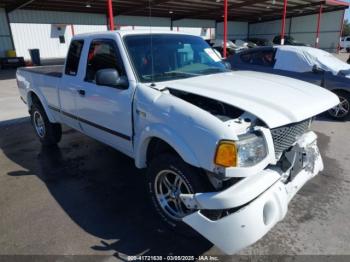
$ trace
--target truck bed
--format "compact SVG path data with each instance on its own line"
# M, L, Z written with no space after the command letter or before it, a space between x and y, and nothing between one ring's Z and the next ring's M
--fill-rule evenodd
M27 71L33 73L50 76L53 77L61 78L62 76L63 69L63 65L55 65L53 66L46 66L30 67L22 68L19 70Z

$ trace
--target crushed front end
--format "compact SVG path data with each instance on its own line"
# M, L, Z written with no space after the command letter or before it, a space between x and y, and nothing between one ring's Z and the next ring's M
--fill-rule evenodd
M306 120L301 122L273 129L261 128L257 131L261 133L265 139L267 150L267 156L254 166L218 168L216 176L222 179L241 177L232 185L215 192L180 195L181 199L187 208L194 210L191 214L184 217L183 221L202 235L227 254L233 254L254 243L265 235L274 225L285 217L290 201L306 182L323 170L323 162L317 146L317 135L308 129L312 120ZM215 211L221 213L219 217L209 216ZM259 148L259 154L264 151ZM245 149L250 147L245 145Z

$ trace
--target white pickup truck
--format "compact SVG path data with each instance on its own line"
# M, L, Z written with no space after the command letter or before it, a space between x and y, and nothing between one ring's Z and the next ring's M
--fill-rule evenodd
M114 31L76 36L72 40L64 67L44 67L22 68L17 71L18 86L22 100L27 104L35 131L44 146L58 143L61 137L61 123L69 126L114 148L133 158L138 169L147 168L148 189L152 204L162 221L176 230L190 234L197 231L227 254L232 254L260 239L279 221L286 215L288 204L300 188L323 169L323 164L317 145L317 135L309 129L314 116L337 105L339 101L335 95L320 87L304 82L280 76L246 71L229 71L217 55L202 38L178 33Z

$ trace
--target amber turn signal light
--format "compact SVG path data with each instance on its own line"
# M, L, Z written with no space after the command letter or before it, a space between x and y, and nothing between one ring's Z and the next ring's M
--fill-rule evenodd
M214 161L216 165L222 166L225 167L236 167L237 165L237 149L235 143L232 141L220 141L220 142L217 148Z

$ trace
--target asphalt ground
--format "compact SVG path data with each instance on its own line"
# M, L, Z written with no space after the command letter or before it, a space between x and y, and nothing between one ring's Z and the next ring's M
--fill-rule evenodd
M134 167L133 160L104 145L65 127L62 141L57 148L42 148L35 136L27 115L26 108L19 99L13 72L2 72L0 77L0 248L0 258L12 259L1 255L39 255L41 259L48 255L57 255L60 261L62 255L78 255L95 260L94 254L104 260L128 260L128 256L139 255L184 255L195 256L206 255L219 256L220 260L230 261L236 257L223 256L219 250L203 239L186 239L163 228L150 208L146 195L144 174ZM320 149L325 163L325 170L311 181L307 183L290 204L287 216L261 240L238 253L245 258L253 258L262 255L288 256L303 255L306 262L310 259L309 255L318 255L317 261L321 258L319 255L337 255L337 259L350 260L350 141L349 137L350 121L335 122L322 115L313 123L313 129L318 133Z

